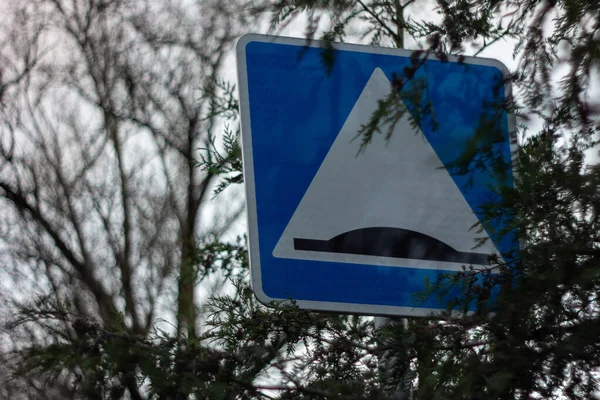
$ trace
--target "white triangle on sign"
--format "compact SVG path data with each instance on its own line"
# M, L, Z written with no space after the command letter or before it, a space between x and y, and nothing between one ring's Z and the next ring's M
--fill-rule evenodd
M381 69L377 68L371 76L275 247L273 256L283 258L430 269L459 270L464 265L485 264L489 254L500 254L491 239L475 249L475 240L488 233L471 229L478 219L420 129L411 124L411 116L407 111L396 124L389 140L382 135L375 135L363 151L359 151L361 141L355 137L361 126L367 122L378 107L378 101L387 97L391 89L391 83Z

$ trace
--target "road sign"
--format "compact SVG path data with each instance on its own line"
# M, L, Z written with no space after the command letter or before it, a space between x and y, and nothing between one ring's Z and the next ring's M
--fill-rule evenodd
M495 60L474 58L439 60L429 56L402 85L397 108L397 120L384 124L364 148L359 132L394 90L399 91L398 83L416 63L412 51L335 43L333 54L323 42L249 34L239 40L237 50L252 281L256 296L262 301L294 299L300 307L317 310L394 315L423 315L446 307L440 299L432 298L418 304L412 295L423 290L426 277L432 283L440 274L461 270L463 265L487 266L491 254L503 254L514 247L514 235L496 235L506 221L488 222L482 232L472 228L482 216L482 206L498 199L497 187L512 184L511 154L514 150L514 118L499 107L491 107L507 99L509 87L503 84L507 69ZM505 166L501 174L484 160L467 173L448 166L474 145L475 132L485 125L499 137L486 141ZM409 97L418 88L418 101ZM475 240L488 239L477 248ZM334 55L331 62L325 62L325 55Z

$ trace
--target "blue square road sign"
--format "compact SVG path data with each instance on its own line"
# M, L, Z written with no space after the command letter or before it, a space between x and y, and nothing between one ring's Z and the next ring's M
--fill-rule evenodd
M486 225L482 232L471 228L482 218L482 205L498 199L498 186L513 184L511 164L516 145L514 117L503 109L489 105L505 103L511 87L504 83L508 70L498 61L480 58L439 60L429 55L402 88L405 92L420 85L419 105L430 107L431 115L416 115L417 109L407 96L397 104L398 116L362 147L358 133L379 107L379 102L388 98L399 78L414 65L413 51L335 43L332 64L325 64L323 56L328 47L323 42L259 35L246 35L239 40L237 50L244 167L247 201L250 259L254 292L261 301L294 299L301 308L367 314L417 316L445 309L443 302L435 296L417 304L413 295L423 290L426 277L432 283L441 274L461 270L463 265L485 266L490 255L507 253L515 246L515 235L497 235L504 221ZM491 121L490 127L501 137L492 144L507 170L501 175L484 166L464 175L448 168L465 150L484 120ZM489 240L475 248L475 240L483 236Z

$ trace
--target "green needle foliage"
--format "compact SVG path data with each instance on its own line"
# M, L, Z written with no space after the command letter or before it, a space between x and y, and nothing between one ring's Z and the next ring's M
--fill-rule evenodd
M301 15L307 15L306 36L331 41L360 40L383 46L402 46L409 35L421 48L415 55L415 70L422 59L432 54L443 59L446 55L479 54L499 42L512 47L518 67L510 79L515 95L507 104L489 106L519 116L519 149L515 156L515 187L495 187L502 200L486 205L480 229L499 218L510 223L497 236L516 231L521 245L520 252L491 258L488 268L465 267L463 271L426 284L426 291L414 294L416 301L438 295L447 301L447 312L427 318L417 318L375 330L372 318L300 311L292 299L266 307L258 303L250 290L245 240L232 244L215 239L196 242L197 249L190 261L197 282L213 271L220 271L234 284L230 293L212 297L202 310L203 324L199 334L184 336L154 328L146 336L132 334L124 318L116 313L112 327L78 316L71 305L46 298L24 305L10 327L46 332L47 343L15 350L11 357L12 379L24 378L43 386L66 381L62 395L49 391L37 397L112 399L128 398L161 399L394 399L411 397L415 399L590 399L599 397L600 337L600 171L596 148L600 117L600 101L594 91L600 65L600 3L594 1L458 0L454 1L386 0L277 0L252 3L255 11L269 14L273 31L283 27ZM417 97L426 83L412 80L415 71L399 71L389 97L358 134L366 147L374 134L392 134L383 127L400 119L404 102ZM197 167L222 179L217 191L242 180L238 129L227 129L222 147L210 136ZM490 168L497 174L506 169L493 149L498 138L492 113L485 117L464 152L450 167L465 175L478 168ZM209 87L226 94L213 101L212 110L237 124L236 101L228 84L219 82ZM420 113L435 123L435 110L426 105L412 117L421 124ZM324 67L336 61L333 45L324 58ZM377 364L383 358L389 360L384 369ZM408 381L409 390L397 390Z

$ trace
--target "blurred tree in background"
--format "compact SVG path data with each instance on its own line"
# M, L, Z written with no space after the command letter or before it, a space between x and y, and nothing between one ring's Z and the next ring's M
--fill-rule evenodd
M17 7L3 28L0 82L2 123L0 175L3 298L6 322L0 375L7 383L0 394L6 398L313 399L407 398L424 399L590 399L598 396L597 368L600 361L600 324L597 305L599 248L598 225L600 172L595 152L600 109L597 81L600 53L600 5L594 1L531 1L325 0L257 1L248 6L217 2L159 5L125 1L68 3L37 0ZM486 270L469 269L433 283L420 296L448 294L447 288L460 289L447 306L456 313L412 320L375 331L371 318L303 312L292 303L266 308L256 302L248 285L246 243L220 240L236 216L235 207L219 225L206 222L201 211L213 190L241 180L240 152L237 140L237 105L230 86L216 77L236 34L253 28L260 15L270 18L273 31L297 20L306 22L306 36L333 41L359 41L400 48L410 39L420 55L479 54L498 42L512 48L517 67L511 81L516 97L506 106L520 117L516 188L499 188L504 200L485 209L488 219L508 216L525 246L511 262L495 259ZM195 296L224 279L234 282L235 290L214 295L203 307ZM468 171L476 153L458 159L455 167ZM478 154L485 156L486 132L480 132ZM392 362L379 371L378 361L385 352ZM217 135L225 118L235 127ZM476 312L456 316L474 303Z
M11 353L43 348L61 355L81 356L79 350L53 347L81 339L92 325L123 334L147 338L160 326L177 337L193 338L202 332L200 300L219 290L234 272L231 265L222 264L217 254L200 266L196 254L222 237L243 212L240 199L209 204L215 175L194 166L203 149L212 146L227 114L232 87L221 78L227 53L252 17L240 12L237 2L49 0L7 1L0 35L0 208L2 318L11 329L3 335L2 352L10 364L16 360ZM22 396L66 398L85 388L100 396L115 385L126 389L132 399L141 397L137 375L130 361L116 362L114 376L103 376L107 383L104 391L98 390L90 374L99 373L92 363L75 365L67 363L56 367L55 394L45 389L47 378L36 373L26 374L30 389ZM12 383L6 383L0 391L7 398L16 398ZM14 319L18 307L25 307L29 313Z

